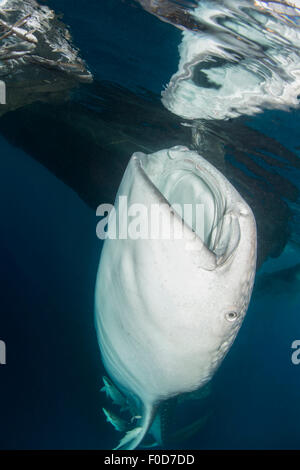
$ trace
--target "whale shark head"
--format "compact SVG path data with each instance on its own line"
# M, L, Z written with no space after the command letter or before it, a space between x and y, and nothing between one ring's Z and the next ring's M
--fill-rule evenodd
M256 256L256 225L252 211L236 190L220 172L195 152L183 147L175 147L149 155L137 153L132 156L120 186L116 201L114 218L110 217L110 224L117 226L119 236L107 238L103 247L96 284L95 297L96 327L104 365L113 382L126 399L131 410L140 417L138 426L129 430L119 447L133 449L139 444L149 429L159 404L171 397L199 389L210 380L229 349L241 325L249 303L255 274ZM199 209L200 223L179 210L185 206ZM135 233L132 226L147 227L148 231ZM154 207L159 211L159 217L150 217ZM126 209L123 203L124 195L127 199ZM131 218L138 213L138 220ZM128 233L124 236L125 225ZM160 232L160 224L165 225Z

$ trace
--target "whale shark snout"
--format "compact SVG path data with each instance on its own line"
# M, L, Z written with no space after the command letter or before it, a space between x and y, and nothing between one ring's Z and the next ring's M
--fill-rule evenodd
M120 196L127 196L129 207L137 203L150 210L141 212L139 222L143 222L154 205L161 207L161 215L173 235L182 227L181 237L158 238L106 238L102 251L95 291L95 311L97 332L103 361L110 378L126 399L130 410L139 417L137 426L129 428L119 447L129 449L137 447L151 427L159 404L172 397L199 389L210 380L229 349L241 325L248 306L254 281L256 262L256 223L251 209L224 176L209 163L195 152L183 147L176 147L148 155L137 153L132 156L120 186L115 206L120 225L126 218L119 203ZM190 203L193 207L198 204L203 207L202 220L204 227L195 226L191 221L184 220L173 207Z

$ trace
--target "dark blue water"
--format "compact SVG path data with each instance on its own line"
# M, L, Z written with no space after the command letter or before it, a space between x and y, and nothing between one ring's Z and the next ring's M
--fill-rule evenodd
M112 448L119 438L102 416L103 397L101 392L103 370L94 328L93 309L93 289L102 244L96 237L96 214L67 186L23 151L13 146L0 136L0 200L1 226L0 239L1 299L0 336L7 344L7 364L0 367L0 448L13 449L69 448L73 449ZM300 279L294 286L278 283L276 292L267 291L253 297L246 319L235 343L213 381L213 395L209 406L213 413L204 429L178 448L208 449L300 448L299 420L300 416L299 388L300 384L300 366L293 365L291 343L300 337ZM120 0L93 0L86 7L81 0L47 2L56 9L64 12L64 21L70 25L76 43L97 79L115 82L138 93L145 89L158 93L176 70L178 61L177 50L181 35L175 28ZM252 126L277 139L293 152L300 142L298 132L300 114L271 112L250 120ZM289 244L279 258L265 263L258 275L294 265L300 260L299 247ZM294 182L300 189L300 183L296 177ZM278 117L280 125L273 125Z
M82 54L96 78L115 82L134 90L145 89L153 91L160 95L162 86L168 82L172 73L176 71L178 60L177 47L181 40L180 32L170 25L164 24L144 11L134 2L115 0L104 0L100 2L96 0L90 0L85 8L79 0L71 0L67 3L63 0L55 0L46 2L56 10L64 12L64 22L71 27L73 37Z

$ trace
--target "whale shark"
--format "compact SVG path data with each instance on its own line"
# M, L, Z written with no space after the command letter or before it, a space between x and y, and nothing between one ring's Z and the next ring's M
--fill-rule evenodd
M107 237L102 250L95 290L95 322L103 363L114 385L125 398L134 416L138 416L137 425L130 427L117 448L124 449L135 449L149 432L157 438L155 432L160 404L169 399L201 389L209 382L230 348L244 319L250 299L256 270L256 225L252 210L226 178L200 155L186 147L177 146L148 155L141 152L134 153L125 172L116 199L115 207L120 226L124 224L127 218L119 201L120 196L128 198L128 205L141 204L150 210L155 205L159 206L162 218L173 236L169 238L151 236L139 239L130 236L113 238ZM191 225L190 221L182 219L174 207L184 202L204 204L203 230ZM142 217L148 217L144 211Z

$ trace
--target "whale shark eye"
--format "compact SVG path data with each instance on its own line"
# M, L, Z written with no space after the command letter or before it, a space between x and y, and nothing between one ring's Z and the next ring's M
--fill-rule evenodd
M229 311L231 312L227 312L225 315L226 320L232 322L236 320L238 316L237 312L233 311Z

